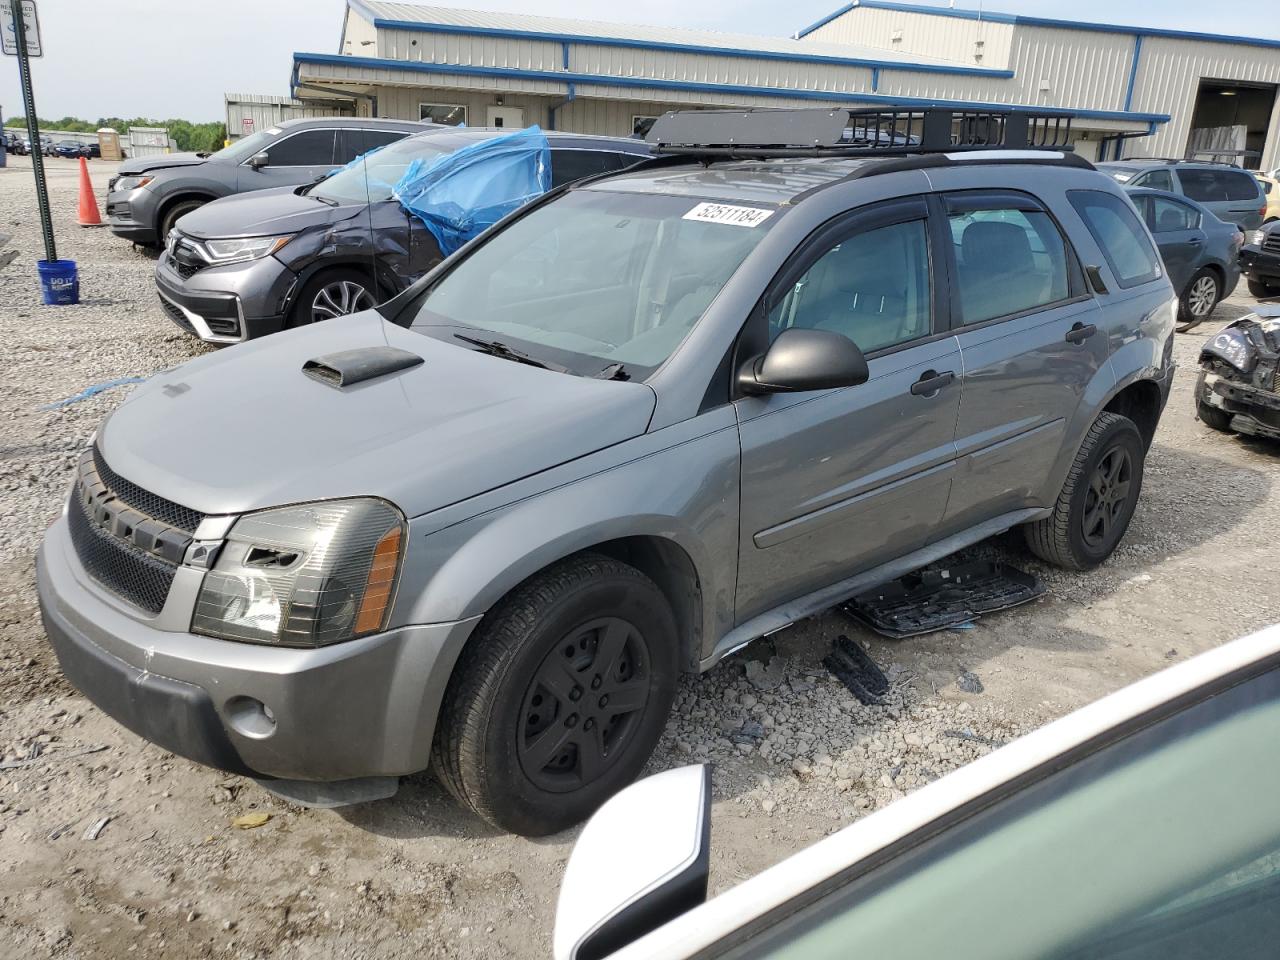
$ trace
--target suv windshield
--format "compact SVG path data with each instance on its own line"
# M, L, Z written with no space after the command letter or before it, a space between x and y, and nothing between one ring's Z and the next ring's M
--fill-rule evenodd
M598 375L620 363L631 379L646 377L677 348L725 283L776 220L773 209L703 203L692 198L579 189L536 209L493 236L428 290L419 301L412 329L455 343L455 334L497 341L581 375Z
M423 139L409 138L368 152L307 191L309 195L344 203L364 203L391 199L393 185L398 182L412 161L418 158L428 160L445 151Z

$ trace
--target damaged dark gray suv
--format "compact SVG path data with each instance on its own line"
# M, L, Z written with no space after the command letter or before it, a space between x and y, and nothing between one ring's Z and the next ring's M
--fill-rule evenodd
M64 515L48 532L37 563L43 618L66 675L93 701L136 732L185 757L258 778L285 795L371 796L429 765L459 800L501 829L537 835L573 825L640 772L664 727L681 671L706 670L750 641L993 534L1020 525L1038 556L1076 570L1103 563L1123 536L1139 498L1145 455L1169 393L1176 299L1147 232L1117 184L1053 143L1065 120L1019 113L953 116L949 112L814 110L668 114L650 132L657 159L551 193L514 213L383 307L207 356L152 378L105 421L84 457Z

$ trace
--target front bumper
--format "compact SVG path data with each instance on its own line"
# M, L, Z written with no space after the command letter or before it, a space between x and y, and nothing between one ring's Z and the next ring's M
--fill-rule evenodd
M154 193L144 188L127 191L112 191L108 193L105 208L110 230L116 235L135 243L149 245L161 242L157 230L157 205Z
M437 713L456 656L478 620L406 627L328 647L301 649L237 643L159 628L170 617L170 603L158 617L148 618L110 595L90 579L75 554L64 517L49 528L37 559L37 584L43 620L66 677L107 714L142 737L193 761L240 774L293 780L328 781L409 774L427 768ZM274 719L268 723L254 704L266 705Z
M155 280L162 307L176 324L206 342L225 345L270 334L283 329L288 300L297 283L297 276L273 256L236 264L205 267L184 278L179 272L168 252L161 254L156 269Z
M1203 369L1195 387L1195 400L1231 415L1230 427L1233 431L1248 435L1280 440L1280 395L1251 385L1232 381Z
M1243 247L1239 256L1239 261L1243 273L1253 279L1272 284L1280 284L1280 253L1275 253L1252 244L1248 244Z

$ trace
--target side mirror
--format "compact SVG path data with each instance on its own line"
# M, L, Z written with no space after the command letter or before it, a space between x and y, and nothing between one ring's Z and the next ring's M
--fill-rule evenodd
M248 163L251 168L256 170L269 165L269 155L265 150L250 157Z
M850 339L839 333L814 329L790 328L780 333L766 353L747 362L739 373L738 385L743 394L760 395L781 392L801 392L854 386L865 382L869 376L867 363L860 349Z
M710 810L711 806L710 767L697 765L669 770L638 782L609 799L589 820L573 849L563 880L556 915L553 946L554 960L599 960L705 901L709 871Z

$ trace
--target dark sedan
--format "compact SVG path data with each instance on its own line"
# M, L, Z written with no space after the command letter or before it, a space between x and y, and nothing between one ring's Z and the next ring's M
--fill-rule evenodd
M419 134L387 146L313 185L258 191L211 202L179 220L157 265L156 282L163 306L175 323L209 343L231 343L370 308L402 291L443 259L439 245L422 220L407 211L392 195L393 186L415 160L424 161L486 140L510 134L511 130L449 127ZM649 144L638 140L548 132L552 187L596 174L619 170L650 155Z
M70 140L65 140L59 142L54 145L54 155L59 157L75 159L84 156L88 156L85 152L85 145L78 141Z
M1159 248L1168 277L1179 297L1180 308L1179 331L1185 332L1209 319L1219 303L1233 292L1240 279L1239 253L1244 242L1244 232L1235 224L1222 221L1206 208L1188 198L1161 190L1134 188L1126 191L1143 217Z

